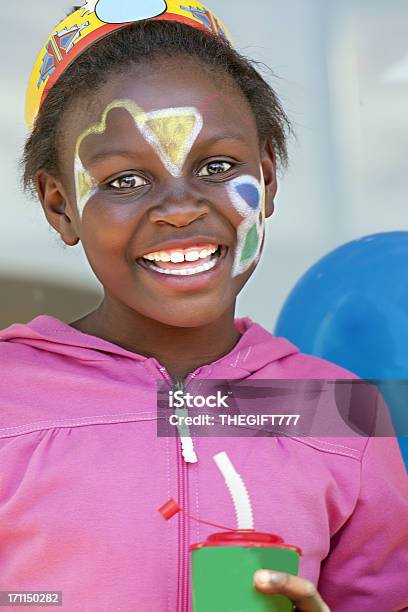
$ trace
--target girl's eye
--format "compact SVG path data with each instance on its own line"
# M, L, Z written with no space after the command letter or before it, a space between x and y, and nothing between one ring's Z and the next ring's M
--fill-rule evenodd
M148 181L142 177L134 174L130 174L119 177L113 181L107 184L115 189L132 189L143 186L148 184Z
M225 173L232 168L233 164L225 161L218 160L218 161L209 162L202 168L198 174L198 176L210 176Z

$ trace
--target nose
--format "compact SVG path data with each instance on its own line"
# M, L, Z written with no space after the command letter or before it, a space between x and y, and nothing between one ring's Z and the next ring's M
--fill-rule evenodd
M172 189L168 189L163 195L160 203L150 209L149 214L149 218L152 223L162 225L166 223L173 226L178 227L186 226L200 218L204 218L208 215L210 208L209 202L205 198L201 198L193 195L188 189L178 186Z

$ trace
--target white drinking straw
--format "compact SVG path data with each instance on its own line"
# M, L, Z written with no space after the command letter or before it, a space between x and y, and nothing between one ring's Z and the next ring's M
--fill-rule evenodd
M237 529L253 529L253 515L252 508L248 492L244 483L240 475L235 469L226 452L221 452L213 457L216 464L223 476L232 498L235 509L237 524Z

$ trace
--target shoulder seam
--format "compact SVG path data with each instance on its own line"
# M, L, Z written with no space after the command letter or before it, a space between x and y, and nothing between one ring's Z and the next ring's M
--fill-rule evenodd
M47 430L55 428L62 428L77 427L95 425L111 424L129 422L148 421L157 419L157 414L152 411L145 411L145 412L102 415L98 415L86 417L67 419L63 419L52 421L39 421L11 427L0 428L0 438L15 437L20 435L37 431Z
M361 463L364 451L360 451L347 446L326 441L308 436L302 437L290 436L290 438L305 445L313 448L322 452L344 456L348 457L357 461ZM307 443L309 439L311 442Z

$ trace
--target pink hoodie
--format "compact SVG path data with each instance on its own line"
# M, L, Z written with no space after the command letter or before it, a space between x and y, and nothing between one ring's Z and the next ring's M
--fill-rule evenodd
M25 324L14 324L0 332L0 591L62 590L63 610L70 612L188 612L191 608L188 544L201 541L217 529L188 520L181 514L166 523L156 509L173 497L192 515L235 528L235 513L227 487L212 457L225 450L250 492L256 530L276 533L303 550L299 574L313 581L333 612L396 612L408 606L407 553L408 531L408 495L406 474L396 440L389 438L317 438L293 437L217 438L203 437L192 440L199 462L187 463L182 457L179 438L158 438L156 428L156 382L169 376L155 359L138 355L99 338L79 332L54 317L42 315ZM246 317L235 322L243 337L231 352L210 365L200 367L186 379L204 379L355 378L353 374L323 360L303 354L286 339L276 337Z

